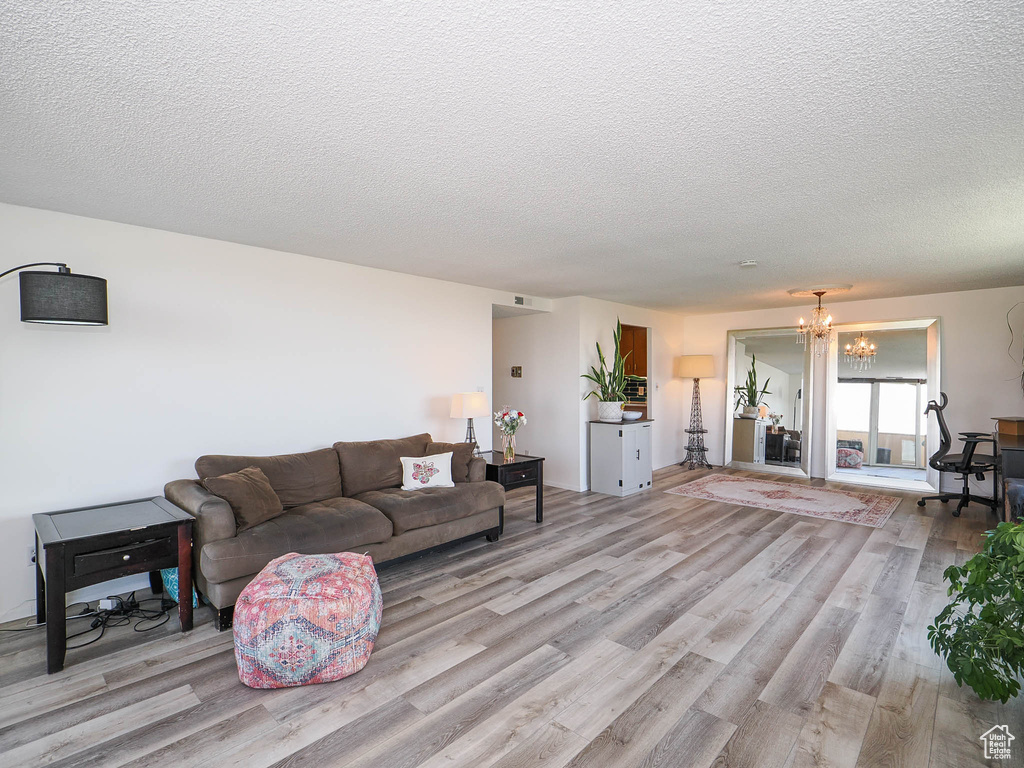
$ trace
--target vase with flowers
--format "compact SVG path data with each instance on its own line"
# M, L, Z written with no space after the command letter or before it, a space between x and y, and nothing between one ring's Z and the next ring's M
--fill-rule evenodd
M768 414L768 416L772 423L772 434L778 434L779 429L779 425L783 419L782 415L777 413L772 412Z
M498 427L502 437L503 455L504 463L512 463L515 459L515 435L519 428L528 423L524 413L516 409L506 406L494 414L494 423Z

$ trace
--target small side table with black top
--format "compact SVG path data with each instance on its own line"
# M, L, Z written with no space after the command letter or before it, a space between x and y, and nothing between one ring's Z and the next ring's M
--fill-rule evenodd
M507 490L523 487L536 486L536 522L543 522L543 466L544 458L520 454L516 454L513 461L506 463L502 451L489 451L482 454L487 463L486 470L486 479L500 484ZM503 515L499 525L499 534L503 532Z
M37 623L46 623L47 645L47 672L52 674L63 669L66 650L65 597L67 592L124 576L148 572L155 588L154 572L177 566L179 578L179 616L182 632L192 630L192 518L188 513L160 497L148 499L33 515L36 539Z

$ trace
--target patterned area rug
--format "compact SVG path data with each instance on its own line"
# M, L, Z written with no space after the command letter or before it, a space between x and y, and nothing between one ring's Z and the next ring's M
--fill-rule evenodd
M731 504L755 507L818 518L858 524L878 528L882 527L898 506L901 500L897 497L870 493L861 493L815 487L794 483L783 483L722 474L713 474L665 491L673 494Z

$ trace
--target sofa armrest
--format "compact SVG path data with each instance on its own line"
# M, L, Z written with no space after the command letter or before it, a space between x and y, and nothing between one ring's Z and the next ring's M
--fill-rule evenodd
M234 537L236 533L236 521L231 508L226 500L209 492L195 480L176 480L166 484L164 488L165 498L193 516L196 520L194 535L197 555L203 544Z
M486 479L486 460L480 456L475 456L470 459L468 477L468 482L478 482Z

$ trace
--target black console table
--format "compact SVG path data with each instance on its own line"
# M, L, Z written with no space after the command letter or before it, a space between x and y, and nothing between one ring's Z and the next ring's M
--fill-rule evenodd
M543 466L544 458L520 454L516 454L513 461L505 463L502 451L491 451L481 454L487 463L486 470L486 479L499 483L507 490L523 487L536 486L536 522L543 522ZM499 534L503 532L503 514L499 524Z
M189 514L162 498L157 498L33 515L36 541L37 623L46 623L47 647L47 673L55 673L63 669L66 652L65 596L67 592L124 576L147 572L151 574L165 568L177 567L179 576L179 616L182 632L191 630L193 625L192 608L191 548L193 519Z

